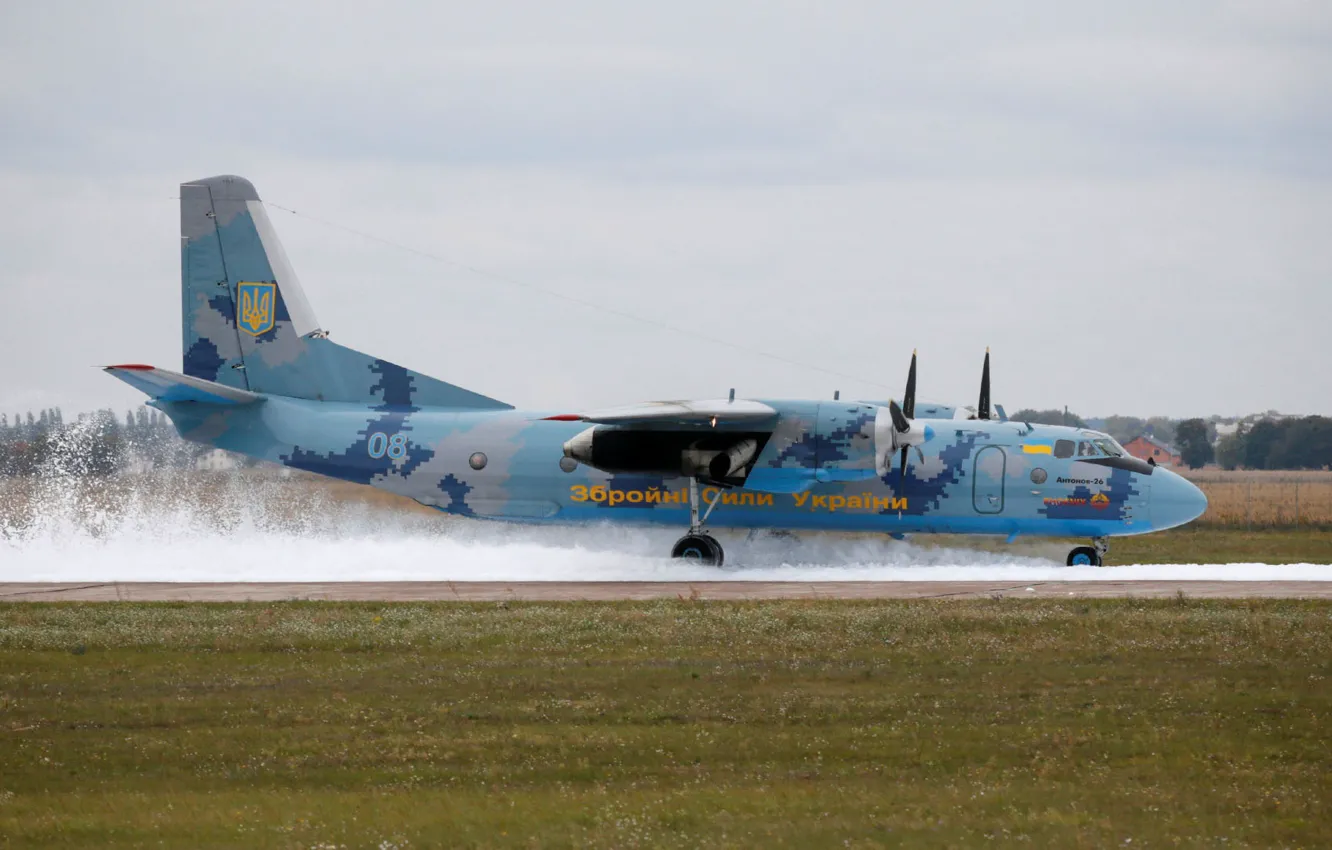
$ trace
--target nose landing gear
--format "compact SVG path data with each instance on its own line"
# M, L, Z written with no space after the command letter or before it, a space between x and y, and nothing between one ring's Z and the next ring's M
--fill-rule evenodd
M678 540L672 548L672 558L696 561L701 565L714 566L722 566L724 562L724 552L720 543L704 531L704 523L722 496L719 489L700 519L699 513L699 492L696 477L689 477L690 512L690 532Z
M1093 546L1082 546L1072 549L1067 558L1067 566L1103 566L1104 557L1109 547L1108 540L1103 537L1093 538Z

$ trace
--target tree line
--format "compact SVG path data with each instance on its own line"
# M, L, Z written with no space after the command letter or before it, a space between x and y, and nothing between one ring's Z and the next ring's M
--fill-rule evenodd
M1332 418L1321 416L1283 417L1273 412L1239 421L1237 431L1218 437L1218 425L1237 423L1218 416L1177 420L1164 417L1109 416L1099 420L1088 420L1070 411L1055 409L1022 409L1010 417L1018 421L1075 427L1090 427L1108 434L1123 445L1141 435L1175 447L1185 465L1196 469L1214 461L1226 469L1320 469L1332 467Z
M180 468L192 466L210 448L182 440L166 415L145 406L127 412L122 421L110 408L82 414L68 423L59 407L14 414L0 413L0 476L27 476L52 471L81 475L110 475L134 464L154 468Z
M1242 425L1239 430L1218 440L1215 449L1217 463L1227 469L1243 468L1256 469L1320 469L1332 466L1332 418L1319 416L1281 418L1280 420L1262 419L1249 425Z

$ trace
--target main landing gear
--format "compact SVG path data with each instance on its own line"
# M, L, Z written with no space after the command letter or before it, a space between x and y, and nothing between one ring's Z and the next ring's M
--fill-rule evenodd
M1093 545L1077 547L1070 551L1067 560L1067 566L1102 566L1105 555L1108 551L1109 546L1107 538L1102 537L1093 538Z
M715 566L722 566L724 562L724 552L720 543L704 531L704 523L721 498L721 493L719 489L700 519L699 512L699 493L697 479L690 476L689 481L690 513L690 531L675 543L671 553L673 558L695 561L702 565Z

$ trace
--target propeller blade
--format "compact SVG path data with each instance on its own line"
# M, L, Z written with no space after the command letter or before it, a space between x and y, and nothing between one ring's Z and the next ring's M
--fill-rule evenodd
M904 446L901 451L901 462L899 472L899 481L898 496L904 495L905 490L905 482L906 468L908 457L908 447Z
M990 386L990 354L988 346L987 348L983 368L980 395L977 411L977 418L983 420L991 420Z
M913 349L902 409L906 418L910 419L914 418L916 394L917 354Z
M895 400L890 400L888 405L894 428L899 433L905 433L910 430L910 424L902 409Z

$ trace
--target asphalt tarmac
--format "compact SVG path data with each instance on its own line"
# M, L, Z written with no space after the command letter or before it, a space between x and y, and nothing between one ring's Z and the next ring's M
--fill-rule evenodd
M1180 594L1193 598L1332 598L1332 581L1205 581L1097 580L1017 583L1009 581L852 581L824 582L706 581L694 582L435 582L431 581L343 582L222 582L0 583L0 602L71 601L187 601L216 602L303 600L381 601L529 601L691 599L730 600L753 599L797 599L1045 598L1174 597Z

